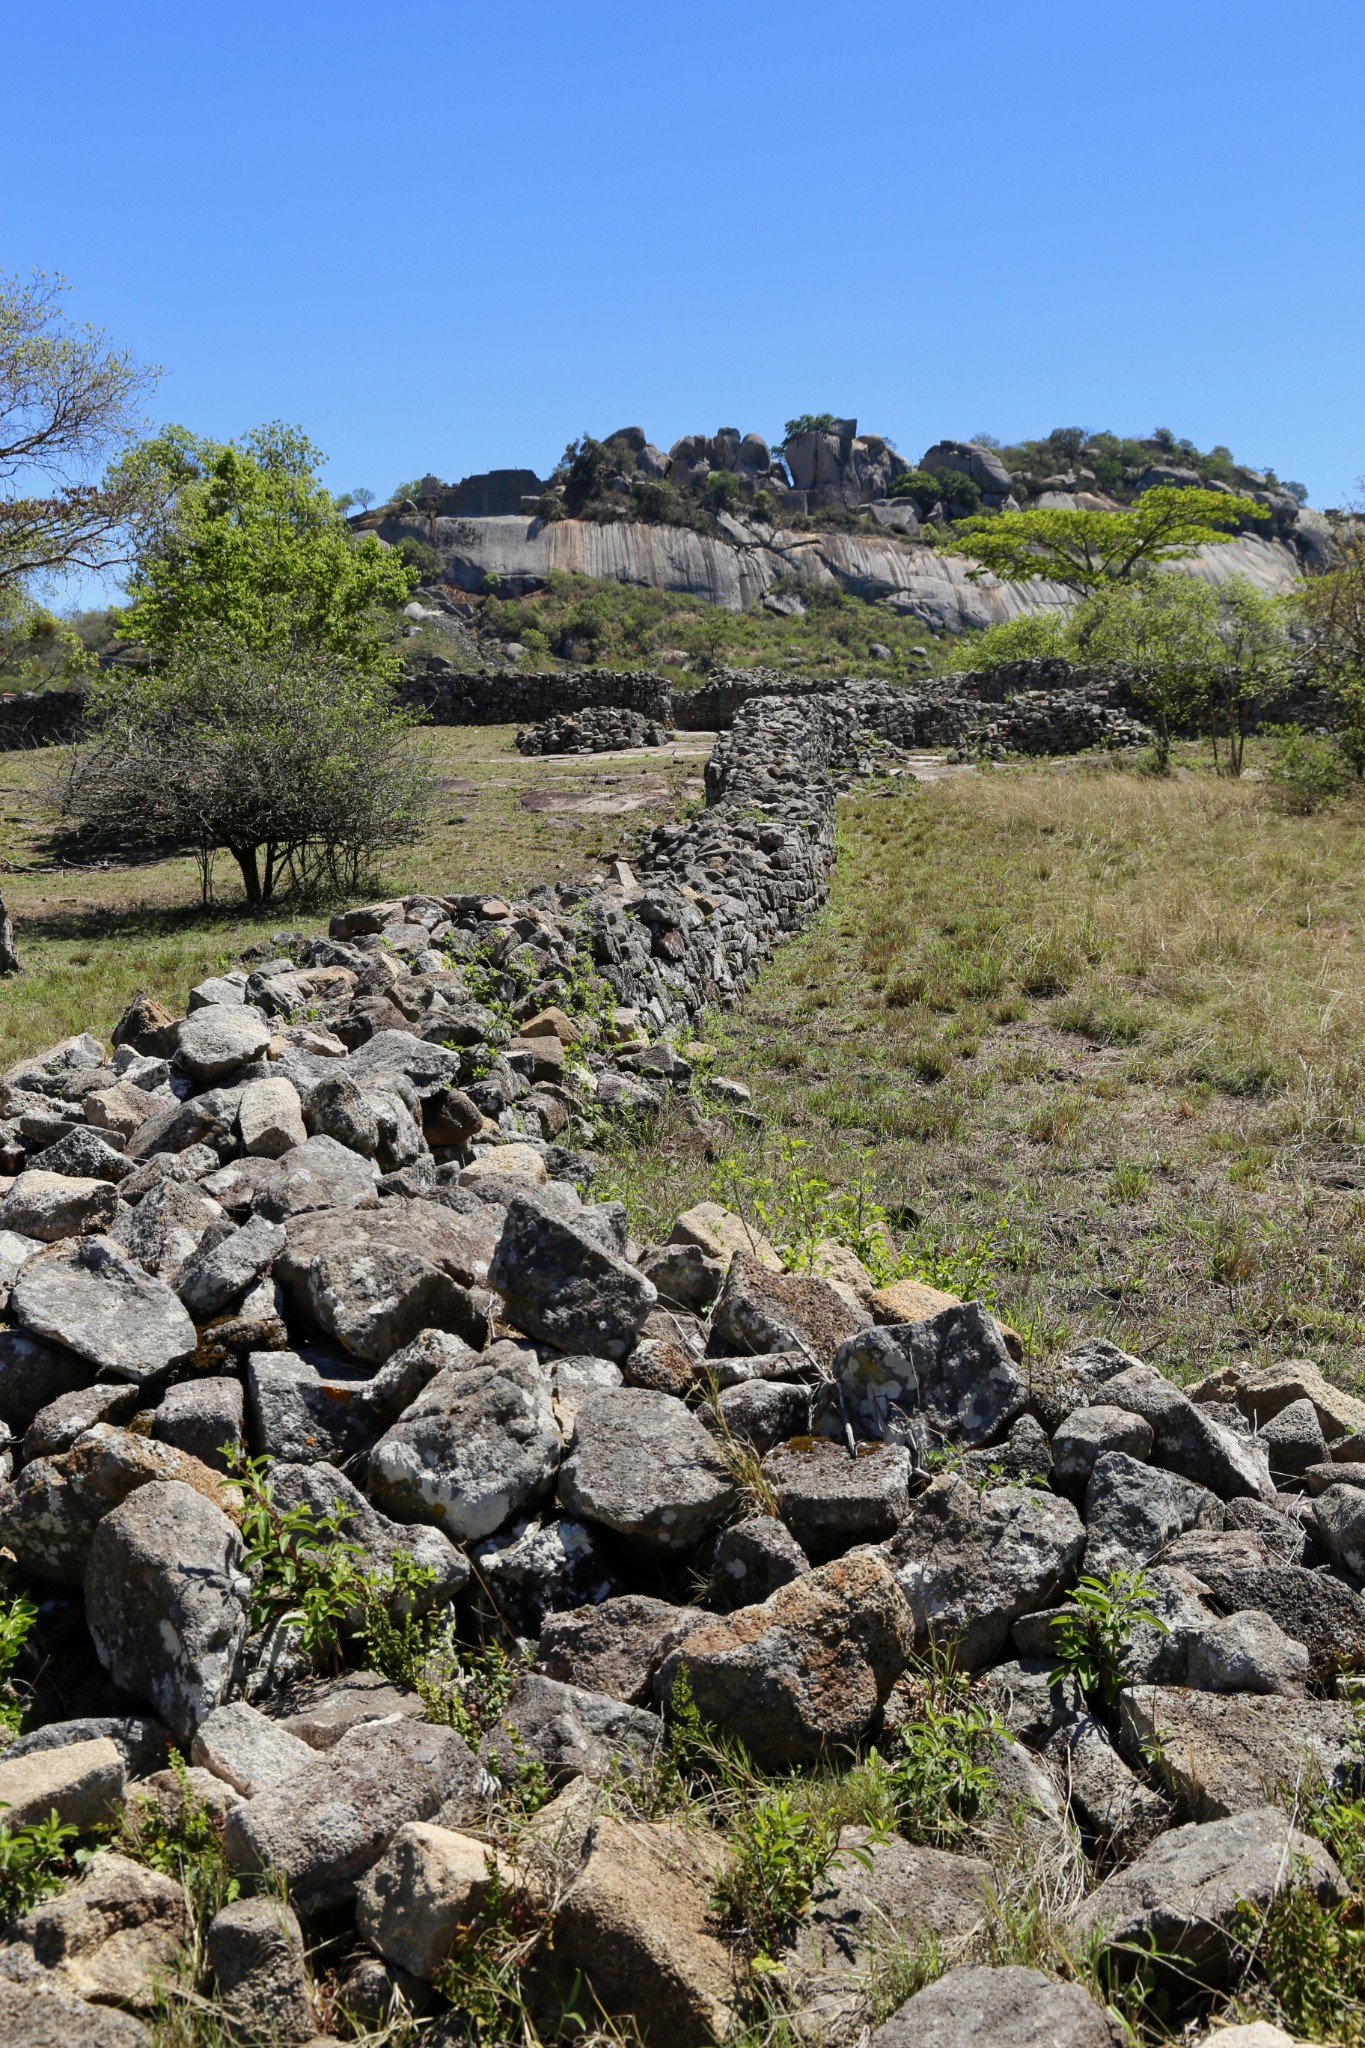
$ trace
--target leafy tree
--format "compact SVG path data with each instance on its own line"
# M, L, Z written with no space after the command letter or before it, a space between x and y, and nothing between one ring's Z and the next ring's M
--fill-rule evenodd
M1358 514L1336 527L1333 567L1308 579L1294 596L1294 610L1307 638L1308 657L1315 676L1334 701L1336 742L1343 758L1357 777L1365 777L1365 529Z
M919 469L912 469L898 475L890 484L888 496L893 499L910 498L921 516L926 516L943 495L943 480L938 475Z
M974 557L981 567L1005 581L1023 581L1035 576L1050 578L1079 591L1093 590L1108 582L1126 580L1159 563L1187 558L1205 544L1227 542L1242 519L1266 520L1269 511L1252 499L1203 489L1160 486L1144 492L1131 507L1118 512L1035 509L965 519L942 544L947 551Z
M393 670L391 615L407 597L414 576L397 555L372 536L356 539L316 474L322 455L299 429L276 422L247 436L241 445L201 442L177 428L131 453L128 468L164 478L164 515L147 537L130 582L132 600L119 625L123 634L143 642L158 660L169 660L205 633L225 637L244 652L282 652L307 642L376 674Z
M1186 720L1202 703L1218 614L1218 601L1208 585L1191 576L1149 575L1127 582L1111 582L1092 592L1073 619L1073 634L1082 659L1103 663L1125 681L1132 695L1151 717L1157 733L1156 760L1160 773L1168 770L1172 728Z
M1220 735L1226 734L1228 771L1236 778L1242 771L1246 736L1260 718L1266 704L1287 682L1292 663L1283 602L1262 592L1244 576L1234 576L1221 585L1216 593L1217 616L1207 655L1207 703L1215 766L1219 764Z
M294 645L253 645L206 631L178 646L163 670L110 679L96 688L90 712L92 738L73 753L62 797L64 815L137 844L168 839L195 849L208 901L215 853L223 848L237 863L249 905L268 904L282 883L300 889L357 887L376 852L414 841L424 820L431 780L424 755L410 742L411 717L397 708L387 683L362 662L320 649L311 631Z
M0 273L0 590L17 588L27 578L68 570L99 571L128 559L130 538L144 509L133 479L92 480L93 469L130 442L141 426L140 406L160 372L113 347L102 330L72 323L62 308L65 280L35 270L27 281Z
M350 494L353 502L359 505L363 511L367 511L375 498L375 493L371 488L361 486L354 489Z
M565 452L566 473L564 493L565 507L571 515L576 515L591 501L601 497L607 491L607 479L621 467L620 456L617 450L610 450L601 442L585 435L576 443L571 443Z
M817 414L806 414L798 416L785 422L783 433L783 444L808 432L830 432L834 426L835 416L830 411Z

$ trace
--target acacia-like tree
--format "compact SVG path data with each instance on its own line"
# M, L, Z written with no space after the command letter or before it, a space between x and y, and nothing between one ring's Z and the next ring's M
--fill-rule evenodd
M202 634L157 672L108 680L96 689L89 717L91 737L72 754L60 797L64 816L133 844L167 840L191 848L199 860L205 901L210 896L214 857L222 849L237 863L248 905L265 906L282 887L309 891L360 887L374 855L419 837L433 784L426 756L386 679L342 655L321 650L306 633L289 647L250 648L221 633Z
M960 521L941 545L948 552L972 557L980 567L1004 581L1016 582L1042 576L1082 593L1112 582L1124 582L1162 563L1188 558L1202 546L1230 541L1243 519L1267 520L1269 510L1252 499L1204 489L1158 486L1143 493L1131 506L1114 512L1040 508L973 517Z

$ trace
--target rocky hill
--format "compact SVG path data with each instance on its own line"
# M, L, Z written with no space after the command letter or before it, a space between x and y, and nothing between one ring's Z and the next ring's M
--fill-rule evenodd
M1067 605L1069 593L1046 580L1006 587L932 545L946 522L966 510L1007 511L1022 505L1115 511L1154 484L1190 484L1250 494L1266 505L1270 523L1193 557L1186 570L1215 582L1240 573L1271 593L1289 589L1305 567L1321 562L1330 537L1327 519L1261 473L1198 455L1163 460L1161 443L1115 443L1135 453L1126 464L1098 444L1083 444L1110 487L1083 461L1039 476L1050 443L1024 444L1032 467L1008 468L1004 452L978 442L938 441L913 466L881 436L858 433L856 420L831 420L791 434L777 456L760 436L730 428L681 438L665 455L635 426L571 448L555 477L543 482L527 471L496 471L449 486L430 475L409 495L364 514L355 523L393 545L409 544L430 575L464 590L527 596L558 572L686 594L735 612L778 601L784 591L845 592L917 620L934 631L956 633Z

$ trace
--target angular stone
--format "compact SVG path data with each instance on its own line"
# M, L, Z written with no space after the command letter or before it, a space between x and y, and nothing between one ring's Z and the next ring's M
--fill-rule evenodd
M628 1595L545 1617L537 1654L538 1667L549 1679L594 1691L633 1705L644 1705L652 1699L653 1678L665 1656L692 1632L699 1619L698 1611L641 1595Z
M35 1964L33 1977L10 1983L0 1976L0 2038L8 2048L71 2048L74 2042L82 2048L151 2048L152 2036L141 2021L129 2013L91 2004L62 1988Z
M318 1135L267 1163L270 1171L262 1177L252 1201L256 1212L281 1223L291 1216L318 1209L370 1206L378 1199L375 1190L377 1171L373 1163L327 1137Z
M590 1396L579 1410L572 1446L559 1475L559 1499L571 1513L667 1552L687 1549L722 1519L736 1495L735 1483L728 1464L697 1419L676 1398L644 1389L625 1388Z
M11 1431L25 1431L39 1413L66 1395L80 1393L89 1387L95 1372L89 1361L62 1345L51 1344L21 1328L0 1327L0 1419Z
M527 1637L537 1636L553 1612L601 1602L619 1590L615 1571L603 1554L600 1533L568 1516L519 1518L503 1531L477 1544L472 1553L476 1578L475 1609L491 1608L486 1620Z
M243 1088L238 1113L238 1131L246 1155L275 1158L305 1143L308 1135L298 1094L290 1080L274 1077L249 1083Z
M0 1229L47 1243L103 1231L115 1220L119 1205L117 1191L111 1181L69 1177L61 1172L30 1169L19 1175L0 1204Z
M580 1969L607 2018L637 2024L651 2048L697 2048L698 2043L727 2036L737 1994L729 1951L713 1932L710 1899L723 1851L699 1832L670 1822L636 1823L603 1816L593 1827L585 1860L555 1918L554 1951L557 1962L571 1972Z
M1312 1404L1327 1442L1365 1429L1365 1401L1334 1386L1310 1360L1290 1359L1257 1369L1244 1364L1229 1366L1207 1378L1190 1391L1196 1403L1234 1401L1256 1428L1262 1427L1292 1404L1306 1397Z
M714 1202L698 1204L679 1215L670 1234L669 1244L694 1245L727 1268L737 1252L748 1254L771 1272L780 1273L784 1270L782 1260L776 1249L763 1234L735 1213Z
M1208 1489L1221 1499L1274 1497L1266 1457L1250 1441L1219 1425L1153 1367L1131 1367L1105 1382L1105 1402L1143 1416L1152 1424L1154 1438L1152 1454L1153 1462Z
M808 1557L818 1564L841 1554L856 1543L877 1543L893 1535L909 1512L910 1453L903 1445L882 1443L865 1446L851 1459L844 1445L817 1438L784 1444L764 1458L762 1471L777 1500L779 1514Z
M809 1572L810 1564L798 1542L782 1522L769 1515L753 1515L722 1530L712 1553L710 1595L722 1610L761 1604L780 1588Z
M875 1291L872 1304L875 1321L879 1325L898 1325L916 1323L929 1319L946 1309L961 1305L961 1298L916 1280L904 1278Z
M26 1464L15 1481L0 1491L0 1541L9 1547L25 1570L58 1584L82 1585L95 1531L105 1515L145 1484L168 1481L183 1483L221 1507L235 1505L237 1496L223 1492L215 1475L186 1453L114 1425L99 1422L84 1433L68 1451Z
M544 1185L549 1178L547 1165L542 1155L529 1145L510 1143L501 1145L479 1155L462 1171L460 1185L475 1187L486 1181L506 1179L509 1189L520 1192L516 1184Z
M207 1376L199 1379L179 1382L168 1389L154 1414L153 1437L189 1454L211 1470L228 1471L233 1454L241 1450L244 1420L244 1393L239 1379Z
M314 1750L287 1729L242 1700L215 1707L198 1726L191 1745L191 1760L230 1785L246 1799L277 1788L314 1761Z
M181 1741L188 1741L199 1724L225 1697L246 1632L241 1536L221 1510L180 1481L144 1485L104 1517L94 1534L84 1579L87 1620L100 1660L115 1682L137 1698L146 1699Z
M223 2016L236 2035L247 2041L266 2043L275 2048L316 2040L317 2028L308 1989L302 1933L293 1909L277 1898L261 1897L235 1899L217 1913L207 1929L205 1949L216 1980Z
M484 1842L443 1827L413 1821L400 1828L384 1855L362 1880L357 1891L357 1930L389 1963L428 1983L439 1976L460 1928L474 1924L495 1878L510 1895L520 1882L515 1868Z
M66 1990L100 2003L117 2003L150 2012L162 1986L174 1977L180 1953L192 1938L192 1923L180 1882L115 1852L103 1849L94 1855L73 1884L35 1907L11 1926L10 1939L31 1949L36 1961L52 1973Z
M828 1369L841 1344L869 1324L868 1312L854 1308L825 1280L770 1271L748 1251L734 1254L712 1320L713 1342L731 1352L760 1354L796 1351L809 1358L816 1369Z
M861 1552L800 1577L759 1605L703 1622L662 1664L655 1684L658 1697L668 1699L679 1670L686 1666L693 1694L704 1718L741 1740L761 1769L812 1761L858 1742L914 1651L914 1623L885 1562L873 1553Z
M89 1127L78 1126L56 1143L31 1156L27 1171L90 1181L105 1181L118 1184L136 1171L136 1163L126 1156L120 1144L110 1142L110 1138Z
M151 1717L126 1715L122 1716L88 1716L61 1722L46 1723L17 1738L5 1752L4 1762L16 1762L22 1757L106 1739L112 1741L123 1757L128 1774L138 1778L165 1766L171 1737L164 1725Z
M1250 1609L1223 1619L1212 1619L1191 1645L1188 1661L1189 1684L1197 1690L1298 1696L1304 1693L1309 1671L1307 1646L1288 1637L1268 1615Z
M287 1701L273 1700L270 1707L288 1730L315 1750L330 1750L350 1729L400 1717L424 1721L427 1712L419 1693L397 1686L374 1671L351 1671L337 1678L307 1679L292 1691Z
M1223 1695L1174 1687L1134 1686L1124 1690L1120 1700L1122 1723L1136 1741L1158 1740L1157 1770L1183 1808L1195 1820L1213 1820L1248 1811L1274 1799L1278 1786L1298 1787L1307 1771L1318 1770L1329 1786L1342 1791L1350 1782L1357 1756L1351 1711L1345 1703L1240 1693Z
M1152 1425L1143 1416L1099 1403L1075 1410L1053 1434L1051 1443L1054 1477L1065 1490L1082 1495L1098 1457L1108 1452L1119 1452L1141 1463L1149 1456L1153 1441Z
M512 1200L489 1274L490 1284L505 1296L508 1319L529 1335L565 1351L601 1355L618 1361L627 1355L658 1296L650 1282L580 1225L555 1215L528 1193Z
M84 1109L87 1122L93 1128L109 1132L116 1138L126 1143L156 1109L156 1102L148 1090L125 1078L106 1089L93 1091L84 1098Z
M515 1513L545 1496L559 1461L559 1439L554 1420L548 1377L540 1366L509 1347L497 1347L470 1370L442 1370L374 1447L370 1458L370 1493L381 1507L401 1520L436 1521L456 1542L489 1536Z
M281 1227L256 1214L243 1227L219 1239L210 1250L197 1256L182 1273L175 1290L184 1306L199 1324L222 1314L256 1284L286 1247L285 1233Z
M949 1308L922 1322L867 1330L842 1346L833 1362L855 1430L867 1438L917 1445L921 1456L947 1442L968 1448L996 1441L1025 1409L1029 1391L1006 1349L997 1322L979 1302Z
M463 1786L473 1788L480 1780L479 1768L467 1745L453 1729L402 1719L354 1727L285 1785L245 1802L228 1816L224 1841L229 1868L243 1875L269 1870L287 1883L291 1897L310 1913L353 1898L359 1878L379 1859L405 1822L430 1819Z
M717 1415L719 1436L749 1447L762 1459L793 1437L809 1438L811 1416L811 1396L808 1387L785 1380L754 1379L722 1389L713 1408L701 1411L704 1423L710 1414ZM840 1451L847 1461L847 1452L840 1446Z
M480 1755L506 1785L516 1786L528 1759L541 1764L556 1788L576 1777L597 1781L644 1766L655 1758L664 1737L660 1717L594 1690L562 1683L535 1672L520 1679L504 1716L486 1740Z
M1358 1582L1365 1577L1365 1490L1353 1485L1338 1484L1321 1493L1314 1502L1312 1525L1318 1541L1333 1561Z
M200 1254L228 1235L231 1227L220 1204L189 1183L172 1181L163 1183L141 1198L136 1207L121 1215L109 1235L148 1274L175 1289L182 1274Z
M7 1295L24 1264L42 1248L42 1241L11 1230L0 1230L0 1295Z
M1074 1575L1085 1543L1085 1529L1069 1501L1020 1485L993 1488L980 1495L963 1479L939 1477L914 1503L908 1520L886 1548L887 1558L912 1616L917 1648L951 1647L962 1668L976 1670L996 1659L1006 1646L1013 1624L1023 1615L1052 1604Z
M688 1311L703 1312L715 1299L725 1278L725 1268L721 1261L710 1258L696 1245L669 1246L648 1251L640 1261L640 1270L655 1288L662 1302Z
M1228 1614L1253 1609L1267 1613L1285 1634L1308 1648L1312 1680L1325 1689L1334 1683L1341 1670L1365 1669L1365 1599L1329 1574L1289 1565L1252 1566L1208 1561L1201 1565L1199 1575L1219 1608Z
M44 1822L54 1810L61 1821L75 1827L83 1834L107 1822L123 1800L127 1768L122 1750L106 1736L13 1756L0 1758L0 1800L3 1804L5 1826L11 1830Z
M316 1324L355 1356L380 1364L428 1328L467 1329L468 1297L457 1283L419 1252L361 1240L339 1245L312 1258L305 1289Z
M1328 1454L1324 1435L1313 1402L1305 1396L1289 1404L1262 1426L1258 1434L1260 1443L1267 1453L1272 1474L1277 1479L1293 1479L1302 1476L1308 1467L1325 1461Z
M272 1502L283 1512L306 1506L319 1518L336 1516L340 1539L360 1547L363 1567L380 1574L393 1570L400 1555L431 1574L430 1585L403 1597L404 1609L419 1613L447 1604L469 1583L469 1560L438 1530L420 1523L413 1526L391 1521L372 1506L357 1486L328 1463L314 1462L293 1464L277 1461L270 1469L268 1484Z
M870 2048L996 2048L1113 2048L1114 2036L1107 2015L1078 1983L1054 1981L1035 1969L1011 1965L959 1965L910 1998L871 2037Z
M272 1032L264 1013L250 1005L231 1007L216 1005L196 1012L182 1021L177 1032L176 1065L200 1086L210 1086L224 1079L242 1064L256 1059L265 1052Z
M109 1237L91 1236L68 1246L56 1246L25 1265L11 1295L11 1312L25 1328L84 1357L103 1372L141 1385L193 1356L196 1340L193 1322L170 1289L135 1266Z
M128 1156L136 1160L150 1160L157 1154L183 1155L192 1152L198 1159L206 1149L218 1158L236 1149L235 1133L240 1089L231 1087L209 1089L182 1102L173 1097L159 1106L127 1143ZM128 1188L141 1184L141 1174L129 1178Z
M1312 1837L1294 1828L1281 1809L1258 1805L1221 1819L1178 1827L1163 1836L1130 1865L1111 1874L1088 1897L1073 1916L1073 1925L1082 1936L1102 1929L1109 1945L1143 1952L1151 1946L1180 1960L1200 1984L1216 1985L1225 1979L1244 1952L1244 1906L1264 1912L1285 1884L1304 1882L1321 1905L1333 1904L1344 1895L1340 1872L1328 1852Z
M1143 1464L1123 1452L1103 1452L1092 1468L1085 1499L1087 1573L1102 1575L1116 1568L1130 1569L1153 1558L1181 1533L1200 1525L1217 1527L1221 1520L1220 1504L1208 1490L1169 1471Z
M316 1365L292 1351L250 1352L246 1377L246 1400L249 1434L255 1451L290 1463L322 1461L340 1464L364 1451L374 1439L376 1425L367 1402L367 1384L356 1367L350 1378L339 1359L324 1374Z

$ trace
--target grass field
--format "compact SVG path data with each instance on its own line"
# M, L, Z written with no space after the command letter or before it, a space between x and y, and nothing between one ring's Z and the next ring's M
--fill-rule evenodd
M328 907L280 903L255 919L246 915L236 871L228 861L218 865L215 908L201 907L197 868L187 857L99 865L57 836L46 786L61 770L62 749L0 754L0 890L16 923L24 976L0 983L0 1067L67 1034L89 1028L106 1035L133 994L142 987L179 1009L194 982L231 964L244 945L284 926L322 927ZM647 827L700 801L709 738L694 734L674 748L570 761L525 759L514 750L514 726L429 730L419 742L430 747L438 782L432 824L422 844L391 856L362 898L427 888L440 892L525 890L538 883L579 874L604 854L629 849Z
M1365 1363L1365 902L1359 801L1309 817L1283 816L1257 782L1229 783L1188 768L1169 780L1063 763L1012 767L844 802L833 898L817 926L779 952L740 1011L709 1029L723 1070L751 1081L767 1130L752 1156L708 1164L686 1129L646 1156L620 1155L614 1170L645 1223L746 1176L778 1207L800 1207L802 1180L865 1185L902 1220L915 1267L951 1289L990 1293L1040 1352L1075 1334L1106 1333L1184 1378L1239 1356L1310 1354L1354 1382Z

